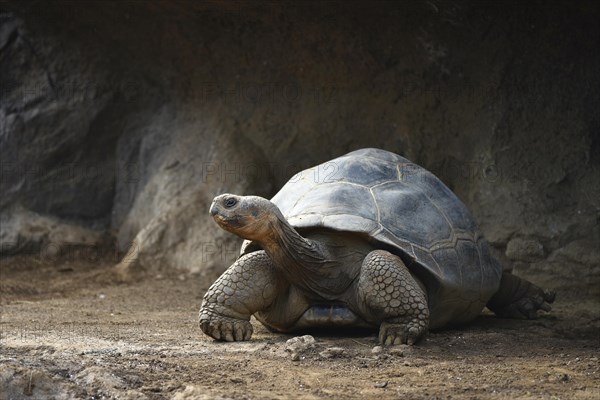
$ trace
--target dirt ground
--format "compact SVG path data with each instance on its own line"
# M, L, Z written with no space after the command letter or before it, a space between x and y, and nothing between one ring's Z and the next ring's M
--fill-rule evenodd
M318 398L347 399L377 398L428 399L600 399L600 302L596 294L564 289L558 291L558 299L552 313L534 321L502 320L486 314L465 327L432 333L415 347L401 346L383 349L376 347L375 332L308 332L315 337L314 346L291 353L286 343L293 335L272 334L254 320L255 334L250 342L229 344L216 342L201 333L197 325L197 314L203 293L215 277L194 275L154 276L131 283L119 283L111 279L109 263L77 263L45 264L32 257L1 261L0 399L84 398L89 399L220 399Z

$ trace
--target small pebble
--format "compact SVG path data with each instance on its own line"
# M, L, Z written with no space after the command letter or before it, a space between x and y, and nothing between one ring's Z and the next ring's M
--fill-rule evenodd
M374 384L374 387L377 388L383 388L387 387L388 383L386 380L385 382L379 383Z
M292 338L286 341L286 346L285 350L293 353L297 352L301 352L314 347L316 342L313 336L309 335L303 335L305 336L300 336Z
M343 348L339 347L330 347L319 353L320 356L324 358L335 358L340 356L344 354L345 350Z

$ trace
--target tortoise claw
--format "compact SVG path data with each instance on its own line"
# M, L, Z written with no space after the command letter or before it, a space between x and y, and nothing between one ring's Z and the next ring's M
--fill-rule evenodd
M555 292L544 290L532 285L532 286L527 294L515 304L519 312L529 319L538 319L538 310L542 310L547 312L552 310L551 303L554 302L556 296Z
M383 322L380 327L379 336L379 342L383 345L387 346L405 344L412 345L422 338L427 331L427 323L423 320L416 317L405 322L395 323L387 322Z
M538 312L540 310L547 312L552 310L551 304L553 303L556 297L556 293L553 291L544 290L532 284L527 293L521 298L515 302L498 311L497 315L504 317L522 319L536 319L539 317Z
M250 340L253 330L251 323L249 321L223 316L207 310L203 310L200 315L199 325L203 332L216 340L220 340L229 342Z

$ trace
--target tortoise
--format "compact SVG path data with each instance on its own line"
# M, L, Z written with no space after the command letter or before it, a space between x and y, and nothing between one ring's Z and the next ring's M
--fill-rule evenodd
M220 227L244 239L240 257L214 283L205 294L199 314L199 323L203 332L217 340L232 341L250 340L253 330L250 320L252 315L274 332L288 332L315 327L370 327L379 330L379 342L384 345L416 343L429 330L467 322L477 317L486 306L500 317L536 318L538 310L550 311L555 295L502 269L498 261L491 255L488 243L478 230L470 212L451 190L429 171L394 153L367 147L295 174L270 201L262 197L225 194L215 197L209 212Z

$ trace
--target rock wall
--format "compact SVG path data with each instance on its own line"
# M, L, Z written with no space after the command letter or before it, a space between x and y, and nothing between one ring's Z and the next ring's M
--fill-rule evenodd
M134 249L130 254L142 268L157 270L179 268L191 271L223 270L234 257L238 241L218 229L206 214L211 198L223 191L270 196L296 171L361 147L381 147L403 155L438 174L469 206L504 265L549 279L552 286L582 285L592 290L600 275L600 171L599 8L596 2L499 2L462 1L381 2L261 3L231 2L7 2L0 3L0 155L2 159L1 237L4 256L41 248L57 240L56 226L84 233L69 236L69 244L84 246L112 237L121 253Z

